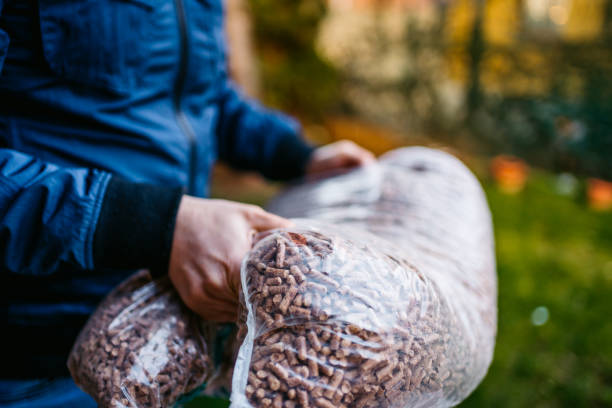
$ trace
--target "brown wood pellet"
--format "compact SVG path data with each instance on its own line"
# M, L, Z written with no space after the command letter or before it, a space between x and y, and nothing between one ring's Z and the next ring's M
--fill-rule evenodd
M206 339L210 339L212 334L197 316L185 307L167 279L152 282L147 272L140 272L123 283L107 296L92 316L79 336L71 353L68 364L75 382L96 400L100 407L171 407L181 396L194 390L202 385L211 371L211 364L207 351Z

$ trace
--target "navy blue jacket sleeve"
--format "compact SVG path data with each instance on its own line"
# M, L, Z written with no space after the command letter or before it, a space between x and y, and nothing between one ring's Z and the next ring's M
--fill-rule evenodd
M84 271L100 267L119 269L149 268L155 276L167 272L176 216L182 195L181 187L172 188L125 181L99 170L82 168L64 168L43 162L26 154L8 149L0 149L0 269L14 273L37 275L54 273L62 263L75 265Z
M61 262L74 264L84 269L93 269L92 242L105 191L111 174L89 169L67 169L43 162L26 154L8 149L0 149L0 268L14 273L35 274L43 274L52 273Z
M301 138L301 128L297 121L290 117L279 112L264 107L260 104L241 95L232 82L228 80L223 88L221 98L220 116L217 131L218 148L219 158L235 168L247 170L257 170L269 179L288 180L302 176L313 148Z

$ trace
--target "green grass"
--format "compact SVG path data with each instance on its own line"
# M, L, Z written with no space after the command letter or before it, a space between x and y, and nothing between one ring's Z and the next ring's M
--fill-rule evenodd
M493 363L485 380L460 407L612 407L612 214L593 213L579 200L558 196L554 190L553 178L549 175L535 173L532 177L525 191L515 196L503 195L490 186L486 188L495 223L499 285L499 316L498 339ZM549 320L542 326L534 326L530 320L533 309L544 305L549 311Z
M560 407L612 407L612 213L603 214L589 211L580 199L560 196L555 192L553 175L533 172L526 188L521 194L511 196L503 194L487 183L485 187L494 218L496 238L499 284L499 329L494 361L485 380L460 407L521 407L537 408ZM227 402L199 398L189 403L188 408L219 408L227 406ZM541 306L549 310L549 320L541 326L535 326L530 319L534 309Z
M225 400L217 398L200 397L193 400L189 403L184 405L184 408L225 408L229 406L229 402Z

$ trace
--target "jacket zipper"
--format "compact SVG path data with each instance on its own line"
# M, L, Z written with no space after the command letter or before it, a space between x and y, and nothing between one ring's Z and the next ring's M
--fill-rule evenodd
M179 32L179 40L180 42L178 72L174 82L173 97L173 105L175 117L179 127L188 140L189 144L188 183L186 192L190 194L195 194L196 190L195 184L197 167L197 153L196 136L185 114L182 109L182 96L184 89L189 57L188 36L184 6L182 0L174 0Z

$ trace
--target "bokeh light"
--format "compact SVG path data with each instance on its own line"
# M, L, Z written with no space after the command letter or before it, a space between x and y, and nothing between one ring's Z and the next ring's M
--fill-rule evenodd
M543 306L538 306L540 307L535 308L531 315L531 321L534 326L541 326L547 323L549 319L549 312L547 307Z

